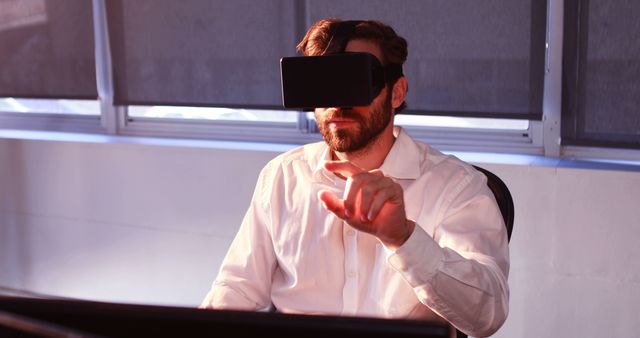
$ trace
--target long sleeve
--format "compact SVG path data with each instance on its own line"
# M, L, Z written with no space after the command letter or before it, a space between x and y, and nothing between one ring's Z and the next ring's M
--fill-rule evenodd
M272 277L276 264L276 259L268 229L269 216L266 209L265 203L269 189L265 185L265 169L258 180L250 206L245 215L242 223L223 261L218 274L210 290L200 306L202 308L219 308L226 309L259 310L267 308L271 305L270 292Z
M491 335L502 325L507 316L509 291L507 281L509 266L509 259L507 238L503 220L491 193L486 187L486 182L477 176L460 183L454 191L461 191L452 197L450 202L445 203L441 220L435 229L433 237L418 225L406 243L388 257L388 261L413 288L420 301L464 332L475 337L482 337Z

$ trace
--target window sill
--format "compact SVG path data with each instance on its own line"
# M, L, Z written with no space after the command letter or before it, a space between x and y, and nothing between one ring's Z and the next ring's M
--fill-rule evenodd
M279 153L284 152L299 146L298 144L289 144L264 142L228 141L170 138L112 135L88 133L80 133L2 129L0 133L0 139L88 143L111 144L129 144L165 147L200 148L254 151L261 151ZM582 159L578 158L555 158L539 155L474 151L451 150L443 149L444 153L453 155L465 161L475 163L498 164L526 166L604 170L629 171L640 172L640 160L614 160L594 157Z

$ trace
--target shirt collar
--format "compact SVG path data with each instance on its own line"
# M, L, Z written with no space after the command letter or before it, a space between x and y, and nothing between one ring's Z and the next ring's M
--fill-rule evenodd
M312 177L315 182L322 182L328 180L331 182L334 182L334 175L327 171L324 167L324 163L331 160L331 155L329 147L324 142L320 142L313 145L311 150L308 154L309 158L308 160L311 165L313 169Z
M396 179L417 179L420 174L420 167L422 152L420 148L410 136L406 133L402 127L395 126L393 132L396 139L391 149L380 168L385 175ZM313 150L309 152L309 162L313 170L313 179L318 182L326 180L333 182L335 176L324 169L324 162L331 160L331 153L325 142L319 142L312 147Z
M394 143L391 149L380 168L381 171L387 176L398 179L417 179L420 175L420 166L423 154L420 148L410 136L405 132L403 128L396 126L393 131L396 138Z

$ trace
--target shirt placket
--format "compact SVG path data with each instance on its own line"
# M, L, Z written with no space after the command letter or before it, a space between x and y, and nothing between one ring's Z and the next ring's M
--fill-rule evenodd
M344 253L344 271L345 281L343 289L343 314L348 315L354 315L357 313L358 297L358 291L357 287L358 283L357 262L357 240L358 232L345 222L343 222L343 243L345 252Z
M357 248L358 232L345 222L336 217L336 220L342 224L342 234L344 254L343 268L344 276L344 283L342 295L343 304L342 311L342 315L356 315L358 310L359 296L358 289ZM335 193L340 195L344 193L346 182L337 178L333 175L329 175L323 172L319 172L317 183L326 185L333 188Z

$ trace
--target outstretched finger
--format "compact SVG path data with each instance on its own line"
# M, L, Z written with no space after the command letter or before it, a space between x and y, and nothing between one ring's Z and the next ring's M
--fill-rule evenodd
M318 191L318 198L323 204L325 208L333 213L341 219L345 219L344 205L342 200L340 200L334 193L324 190Z

